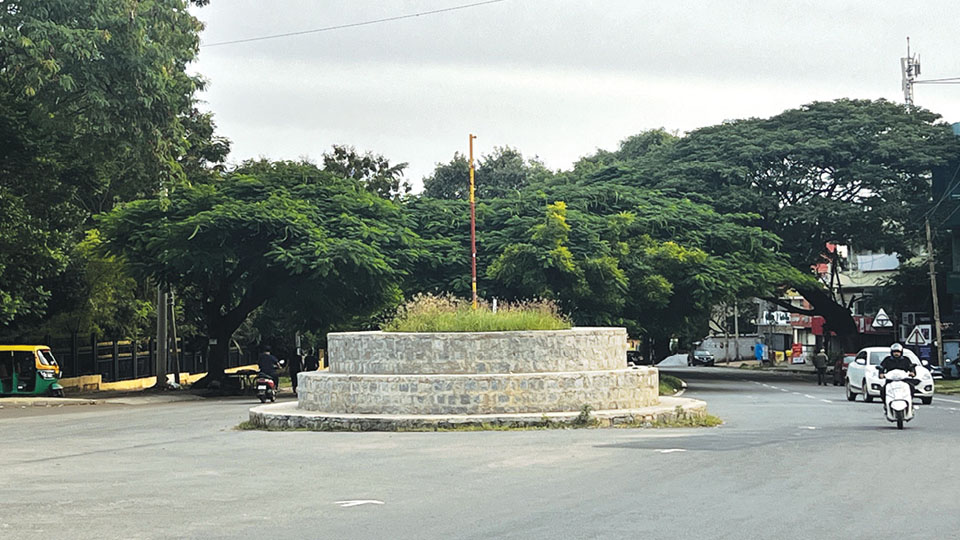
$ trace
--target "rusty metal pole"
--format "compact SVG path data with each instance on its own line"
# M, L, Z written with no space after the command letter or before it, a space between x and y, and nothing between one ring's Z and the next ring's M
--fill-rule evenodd
M477 254L476 243L476 224L475 201L475 176L473 146L473 142L476 136L470 133L469 138L469 172L470 188L469 195L470 209L471 257L472 291L472 307L475 311L478 307L477 286L477 267L476 258Z

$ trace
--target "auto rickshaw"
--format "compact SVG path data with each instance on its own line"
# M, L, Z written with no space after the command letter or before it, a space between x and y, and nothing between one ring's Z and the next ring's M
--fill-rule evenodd
M63 388L58 381L61 375L61 370L49 347L37 345L0 345L0 395L31 395L35 396L44 395L63 397Z

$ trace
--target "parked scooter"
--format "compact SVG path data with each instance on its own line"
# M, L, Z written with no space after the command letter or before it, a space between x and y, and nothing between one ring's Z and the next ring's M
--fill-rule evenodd
M275 403L277 394L276 383L271 377L263 373L258 373L255 383L256 394L262 404L269 400Z
M903 429L904 423L913 419L914 415L912 385L919 381L910 377L906 371L900 370L893 370L879 376L886 379L884 409L887 420L891 422L896 422L898 429Z

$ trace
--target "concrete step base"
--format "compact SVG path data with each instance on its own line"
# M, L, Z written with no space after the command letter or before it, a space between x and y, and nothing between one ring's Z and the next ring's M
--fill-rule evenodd
M305 429L321 431L393 431L415 429L442 429L489 426L504 427L536 427L556 425L575 425L581 412L561 412L518 414L432 415L339 414L305 411L297 408L297 402L284 402L253 407L249 414L250 423L265 429ZM706 416L707 410L705 402L687 398L661 397L658 405L633 409L605 410L590 411L590 418L597 426L606 427L627 424L651 424Z

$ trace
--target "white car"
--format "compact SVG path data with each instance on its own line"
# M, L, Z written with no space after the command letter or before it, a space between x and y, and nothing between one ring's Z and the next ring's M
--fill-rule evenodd
M879 398L881 386L885 383L879 378L878 367L885 358L890 355L890 347L867 347L859 351L854 361L849 364L846 377L846 396L849 401L855 401L857 394L862 394L864 401L871 402L875 398ZM905 348L903 353L915 366L917 378L920 382L916 385L914 396L920 399L923 404L930 404L933 398L934 390L934 382L931 372L911 350Z

